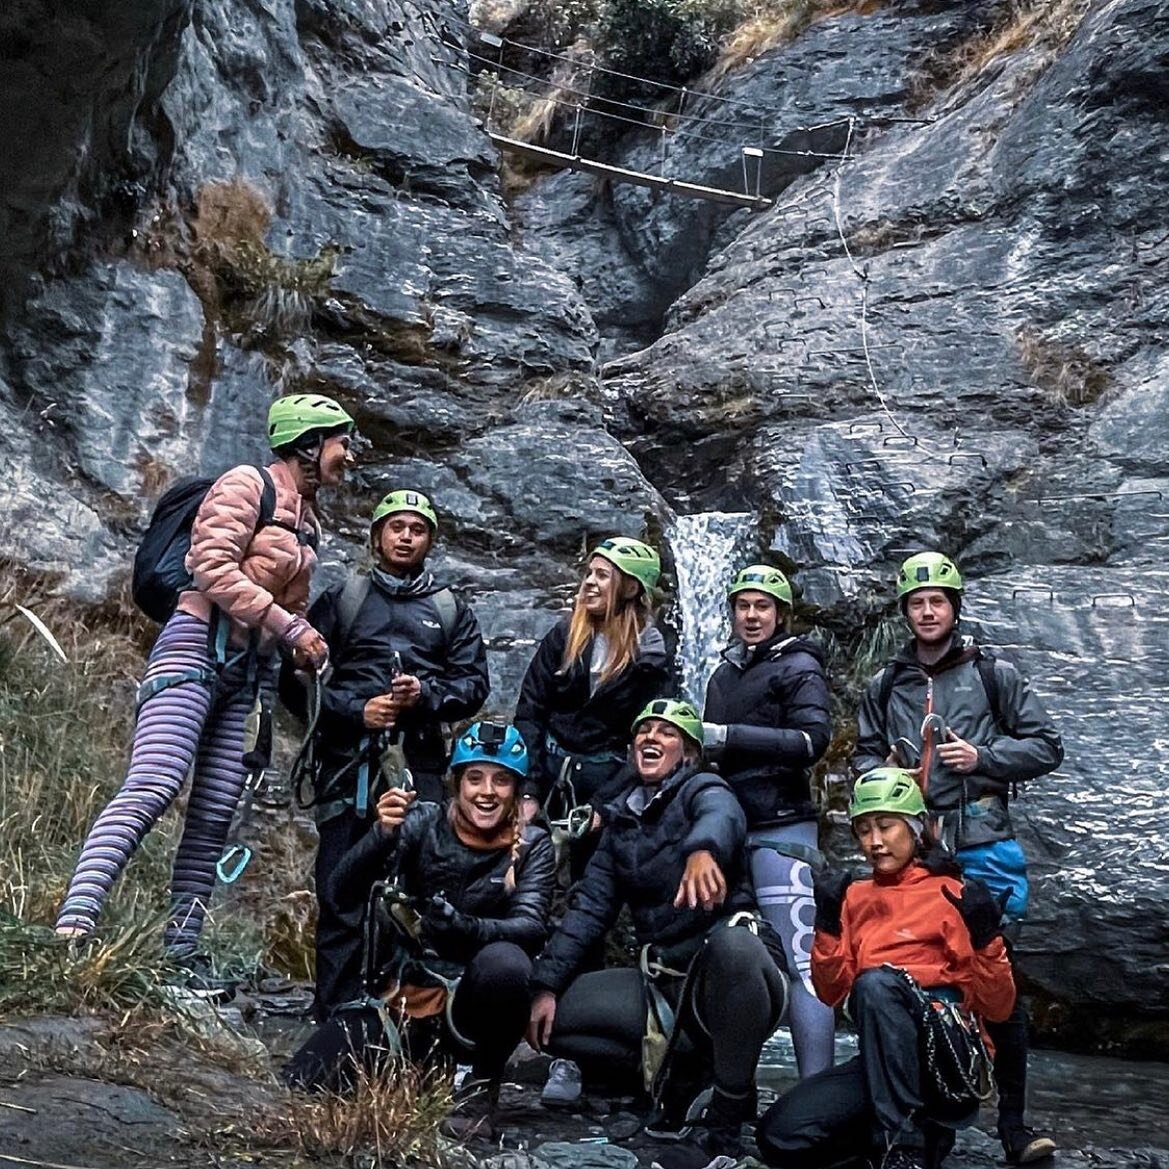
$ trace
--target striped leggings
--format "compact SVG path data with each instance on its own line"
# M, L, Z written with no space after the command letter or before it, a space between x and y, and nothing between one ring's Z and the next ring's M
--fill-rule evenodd
M214 688L206 681L184 681L155 693L143 702L138 713L128 774L120 789L94 822L79 857L56 925L92 931L111 888L139 844L179 793L188 773L193 776L185 824L172 872L170 916L165 934L166 951L180 957L195 950L216 878L216 871L247 776L243 760L245 721L254 703L253 687L247 685L243 665L226 667ZM206 623L181 612L171 616L151 651L143 681L213 668ZM261 677L267 681L268 670L262 667Z

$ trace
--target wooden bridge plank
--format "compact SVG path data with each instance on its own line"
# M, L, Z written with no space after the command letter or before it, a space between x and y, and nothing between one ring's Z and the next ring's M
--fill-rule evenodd
M489 132L492 143L498 148L544 164L605 177L612 181L633 184L675 195L760 210L772 207L773 199L685 182L679 180L626 169L579 156L568 154Z

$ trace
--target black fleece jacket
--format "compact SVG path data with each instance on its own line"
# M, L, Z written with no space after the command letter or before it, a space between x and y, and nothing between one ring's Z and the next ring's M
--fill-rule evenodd
M517 701L515 723L529 749L530 777L538 786L541 799L546 798L557 768L548 760L544 742L549 735L570 755L625 754L632 739L632 721L649 702L668 693L670 684L664 640L653 625L643 632L637 657L625 670L590 693L590 664L594 642L590 640L577 662L565 670L562 666L570 619L564 617L545 635L528 667Z
M810 795L810 767L823 755L831 739L830 697L820 648L811 640L780 633L755 648L736 641L723 653L723 661L708 682L703 721L726 728L724 743L707 746L707 753L742 803L750 829L815 819L818 813Z
M693 767L682 768L655 790L636 785L605 809L605 825L598 848L573 890L568 911L533 969L533 986L559 994L573 979L591 950L613 925L623 904L629 905L638 945L652 944L670 964L683 969L711 928L735 912L755 908L745 858L746 819L737 799L720 777ZM674 907L673 902L690 854L705 850L713 854L729 885L727 899L716 911Z

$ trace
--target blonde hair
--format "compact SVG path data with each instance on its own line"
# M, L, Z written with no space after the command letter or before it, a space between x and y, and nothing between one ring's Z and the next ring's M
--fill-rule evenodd
M611 584L604 618L598 623L587 611L583 602L583 581L578 591L570 622L561 668L568 669L578 662L592 637L600 633L606 638L608 653L599 680L603 684L624 671L636 659L641 634L652 618L653 612L648 593L635 578L614 569L615 575ZM625 596L619 595L632 585L634 592Z

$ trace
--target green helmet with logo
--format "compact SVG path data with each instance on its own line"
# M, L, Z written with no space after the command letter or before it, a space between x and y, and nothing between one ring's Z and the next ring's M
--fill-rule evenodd
M312 431L351 431L356 427L353 419L334 399L318 394L297 394L279 398L271 404L268 415L268 438L271 449L276 450L292 443Z
M631 729L636 732L641 723L649 719L659 719L674 726L701 748L704 740L702 718L690 702L668 699L656 699L648 704L635 719Z
M854 820L865 814L883 812L912 817L923 817L926 812L926 805L920 787L912 774L904 769L892 767L883 767L867 772L858 779L854 787L848 811L849 819Z
M780 603L791 606L793 597L790 583L784 574L779 570L763 564L752 564L738 571L727 590L728 599L732 601L736 594L746 591L758 591L770 596Z
M413 512L422 516L431 527L432 535L437 534L438 526L437 514L429 498L420 492L408 489L393 490L384 496L375 508L370 521L371 529L393 513Z
M600 556L608 560L622 572L639 581L647 592L653 589L661 576L661 564L658 552L643 542L629 537L613 537L603 541L590 551L589 558Z
M899 600L922 588L935 588L946 589L962 594L964 587L962 578L955 563L946 555L936 552L924 552L913 555L904 561L898 573L897 590Z

